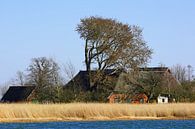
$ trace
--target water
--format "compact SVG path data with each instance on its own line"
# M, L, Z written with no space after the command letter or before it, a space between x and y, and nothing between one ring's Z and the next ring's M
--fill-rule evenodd
M93 128L98 129L195 129L195 120L135 120L133 121L110 121L84 122L55 122L37 123L1 123L0 125L0 129L95 129Z

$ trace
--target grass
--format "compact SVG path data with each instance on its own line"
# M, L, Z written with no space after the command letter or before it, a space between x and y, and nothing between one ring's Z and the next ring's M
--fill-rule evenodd
M27 122L34 121L59 121L74 120L72 121L79 120L107 120L130 119L180 119L184 119L191 118L195 119L195 103L188 103L166 104L107 104L91 103L87 104L83 103L72 103L68 104L0 104L0 122L20 122L25 121L23 122L29 121Z

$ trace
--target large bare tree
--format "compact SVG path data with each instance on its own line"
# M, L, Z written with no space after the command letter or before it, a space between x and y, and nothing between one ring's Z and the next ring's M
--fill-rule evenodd
M16 80L15 81L17 85L24 86L26 81L26 75L23 73L25 72L19 71L16 73Z
M185 82L186 80L187 82L187 76L188 72L187 74L187 68L186 67L181 65L182 64L176 64L178 65L174 65L171 69L171 71L174 77L181 83Z
M52 100L53 98L52 94L53 95L54 95L53 93L56 89L58 92L59 87L61 83L61 79L59 71L60 69L58 65L53 59L44 57L39 57L41 58L33 58L31 63L28 68L29 73L28 76L28 83L33 84L36 86L35 93L35 98L41 99L41 100L45 98L43 97L49 98L49 100Z
M138 26L130 26L130 25L119 22L117 20L99 17L91 17L82 19L81 20L80 24L77 26L76 30L80 35L81 38L85 40L85 57L86 71L90 71L92 65L99 70L102 70L110 68L120 68L128 70L144 64L147 63L151 56L152 52L152 50L147 46L145 41L143 40L142 31Z
M32 62L28 68L29 73L28 75L29 81L33 83L38 86L42 86L42 87L50 85L58 85L59 81L59 69L60 69L58 65L53 59L44 57L39 57L41 58L34 58L33 57Z
M65 81L67 82L74 78L75 74L76 74L76 70L74 65L73 65L71 61L68 61L67 63L63 65L63 67L64 65L63 70L65 74Z

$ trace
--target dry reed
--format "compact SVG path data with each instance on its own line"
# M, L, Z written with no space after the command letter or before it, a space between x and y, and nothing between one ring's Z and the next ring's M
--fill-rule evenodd
M134 119L164 119L191 118L195 119L195 103L189 103L167 104L109 104L87 103L89 104L81 103L73 103L69 104L0 104L0 122L27 121L54 121L77 120L99 120Z

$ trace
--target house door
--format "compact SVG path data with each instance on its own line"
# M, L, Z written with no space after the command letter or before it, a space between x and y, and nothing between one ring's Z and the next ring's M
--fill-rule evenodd
M162 102L163 103L165 103L165 99L163 97Z

